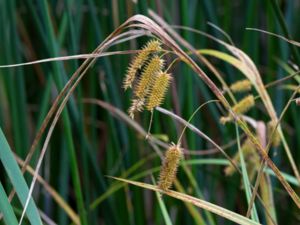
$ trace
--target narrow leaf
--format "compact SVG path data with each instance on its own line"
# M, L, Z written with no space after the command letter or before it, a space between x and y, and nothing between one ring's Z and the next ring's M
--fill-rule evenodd
M11 182L14 187L19 198L23 206L25 205L26 200L28 193L28 187L17 163L14 158L13 154L7 141L3 133L1 127L0 129L0 159ZM33 200L31 199L28 205L28 207L26 213L31 224L32 225L41 225L42 223L41 219L36 206Z
M5 223L10 225L14 225L18 224L17 219L9 202L5 191L1 183L0 184L0 197L1 201L0 202L0 212L2 213Z
M160 189L156 186L144 183L133 181L132 181L125 179L113 177L111 177L111 178L124 182L137 186L151 190L158 192L183 201L186 202L190 203L196 206L205 210L207 210L220 216L236 223L243 225L256 225L260 224L247 218L241 215L221 207L206 201L193 197L189 195L174 191L168 190L170 191L164 191Z

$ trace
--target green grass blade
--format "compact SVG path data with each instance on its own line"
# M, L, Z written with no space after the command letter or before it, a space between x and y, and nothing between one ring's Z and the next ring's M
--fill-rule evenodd
M64 125L64 130L67 147L69 152L71 171L73 183L75 191L76 201L80 214L80 219L83 224L87 224L87 220L84 206L82 190L80 181L79 170L75 150L75 145L73 141L71 123L67 109L62 112L62 118ZM38 5L42 13L42 19L45 24L45 26L48 35L47 38L48 39L47 44L48 50L51 55L59 55L59 50L58 43L54 31L53 24L51 19L49 6L46 1L40 1ZM62 79L65 75L62 63L53 63L53 78L58 89L61 90L63 86L63 79Z
M23 206L24 206L26 201L29 190L24 178L16 161L4 135L1 128L0 129L0 159L5 169L10 180L13 185L20 200ZM26 213L31 225L41 225L42 223L38 210L33 200L31 199L30 199Z
M161 211L166 225L173 225L170 217L165 204L160 193L156 192L155 195L156 193L157 200L158 200ZM152 181L154 185L156 185L155 181L152 175Z
M243 154L240 144L240 140L238 128L238 126L237 124L235 125L236 129L236 135L238 147L238 149L240 160L241 167L242 171L242 175L243 183L247 200L248 204L249 204L251 197L252 192L251 191L251 187L247 171L246 166L246 165ZM251 216L254 221L259 222L257 211L255 204L254 203L251 212Z
M2 213L3 217L5 223L11 225L17 225L18 223L17 219L13 211L13 209L8 200L7 196L3 187L0 181L0 200L1 198L0 205L0 212Z

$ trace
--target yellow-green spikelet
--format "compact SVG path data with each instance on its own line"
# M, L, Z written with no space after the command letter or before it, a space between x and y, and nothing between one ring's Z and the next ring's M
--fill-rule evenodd
M151 87L150 93L148 99L147 105L146 106L147 110L151 111L154 108L160 105L162 102L164 98L172 78L170 74L161 71L158 74L152 88Z
M148 59L148 58L152 51L153 52L157 51L161 51L161 44L160 42L156 40L151 40L153 41L149 41L135 57L128 68L126 75L123 82L123 87L125 90L132 87L132 85L136 77L137 70L141 68Z
M253 95L249 95L247 96L240 101L235 105L234 105L232 109L233 109L234 112L238 114L242 114L246 113L249 109L253 107L255 103L254 97Z
M253 95L248 95L232 107L233 112L234 112L239 115L245 114L248 111L255 105L255 100ZM220 120L220 121L222 124L226 124L228 122L232 121L232 119L233 119L231 115L227 115L229 116L219 118L221 119Z
M242 92L251 90L251 86L252 88L250 80L246 79L243 80L238 81L234 83L230 86L230 88L231 90L236 93L237 92Z
M158 72L162 70L163 66L163 60L158 56L154 56L145 67L143 71L135 89L134 93L137 98L142 99L146 97L148 95L150 90L156 79Z
M182 151L178 145L172 145L166 152L162 167L160 172L158 186L161 189L165 191L169 190L171 187L176 178L176 175L178 167L180 160L182 157Z

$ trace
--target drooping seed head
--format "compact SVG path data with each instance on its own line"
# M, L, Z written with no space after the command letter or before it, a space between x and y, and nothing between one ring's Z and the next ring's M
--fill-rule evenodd
M125 90L129 88L132 88L132 85L136 77L137 70L141 68L148 59L148 58L152 51L153 52L157 51L161 51L161 44L160 42L156 40L151 40L153 41L149 41L135 57L128 68L127 71L126 75L123 82L123 87Z
M255 104L254 96L252 95L248 95L232 107L233 112L239 115L245 114L248 110L252 108ZM227 115L229 116L219 118L221 119L220 120L220 121L223 125L233 120L233 117L231 115Z
M233 107L233 111L237 114L243 114L250 110L255 104L254 96L252 95L248 95L235 105Z
M179 163L182 156L183 155L180 146L176 145L172 145L166 152L162 167L160 172L158 186L161 189L165 191L169 190L171 187L176 178L176 175Z
M299 106L300 104L300 97L299 97L295 100L296 104L297 105Z
M147 110L151 111L154 108L160 105L162 102L164 98L170 83L171 79L172 79L171 75L165 72L160 71L157 75L157 76L153 85L151 89L150 88L150 93L148 99L148 101L146 106Z
M149 92L157 77L158 72L162 70L163 66L163 60L158 56L154 56L145 67L138 82L134 93L137 98L145 98L149 93Z
M241 80L234 83L230 86L231 91L236 93L239 92L243 92L251 90L251 84L250 80L246 79L242 80Z

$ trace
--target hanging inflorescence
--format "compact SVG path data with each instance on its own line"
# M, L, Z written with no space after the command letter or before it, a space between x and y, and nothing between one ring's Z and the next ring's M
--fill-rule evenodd
M176 178L176 175L179 163L183 155L182 151L179 145L172 145L166 152L162 167L161 168L159 178L158 187L163 190L166 191L170 189L172 185Z
M135 113L142 111L145 109L151 111L162 103L169 86L170 82L172 78L170 74L164 71L164 61L159 54L162 50L161 44L158 40L153 40L148 42L136 56L130 64L123 82L123 86L125 90L129 88L133 88L133 98L131 102L131 105L128 111L130 117L134 118Z

